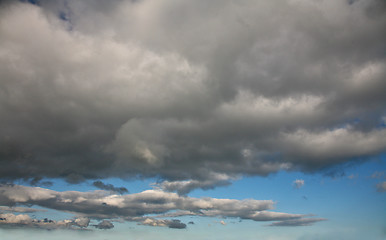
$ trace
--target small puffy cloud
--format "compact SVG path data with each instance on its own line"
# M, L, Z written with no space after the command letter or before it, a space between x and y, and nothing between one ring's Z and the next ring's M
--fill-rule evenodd
M74 220L74 225L78 226L83 228L88 227L89 223L90 223L90 219L86 217L81 217L83 218L78 218Z
M114 228L113 222L112 224L111 222L107 220L104 220L102 221L98 224L93 226L99 229L109 229Z
M376 186L377 192L386 192L386 181L384 181L382 182L377 184Z
M100 189L115 192L122 194L130 192L124 187L115 187L111 184L106 184L100 181L94 181L92 185Z
M222 225L226 225L225 221L221 220L220 223Z
M298 189L304 186L305 183L304 180L300 179L295 179L297 180L293 181L293 187L297 189Z

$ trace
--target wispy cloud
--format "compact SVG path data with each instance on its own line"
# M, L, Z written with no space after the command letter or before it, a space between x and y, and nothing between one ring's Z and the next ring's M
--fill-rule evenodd
M382 171L376 171L369 177L375 179L380 179L385 177L385 173L384 171L380 172Z
M380 192L386 192L386 181L384 181L382 182L377 184L376 187L377 191Z
M301 179L297 179L293 181L293 187L297 189L298 189L304 186L305 185L305 181Z
M328 219L320 218L305 218L301 219L293 219L281 221L275 222L267 226L284 226L293 227L304 226L308 226L314 224L314 223L327 220Z

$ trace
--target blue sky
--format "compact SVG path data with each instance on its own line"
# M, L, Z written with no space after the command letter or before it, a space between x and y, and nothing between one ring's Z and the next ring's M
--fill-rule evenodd
M337 239L385 239L386 235L386 55L386 3L381 0L342 0L308 1L304 0L256 1L123 0L103 1L48 0L28 1L8 0L0 3L0 239L66 239L71 238L98 239L258 239L270 240Z

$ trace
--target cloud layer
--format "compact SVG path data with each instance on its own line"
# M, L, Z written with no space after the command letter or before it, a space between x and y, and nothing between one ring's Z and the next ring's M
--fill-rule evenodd
M185 194L195 188L207 188L229 184L229 180L245 175L265 175L282 170L297 170L313 172L378 155L386 150L385 108L386 96L386 63L384 53L386 46L386 3L380 0L333 1L204 1L88 1L40 0L39 6L15 1L5 1L0 11L0 140L1 178L9 180L24 179L63 178L72 183L90 179L113 177L158 177L167 181L160 188Z
M78 216L75 220L63 222L65 226L70 226L75 225L79 227L87 227L91 219L104 220L94 227L101 229L109 229L115 227L109 220L119 219L136 222L143 225L156 226L165 226L171 228L186 228L186 224L179 221L176 217L187 216L234 218L246 219L256 221L274 221L301 220L306 219L310 221L315 220L309 224L319 221L317 218L308 218L310 215L300 214L294 214L270 211L274 208L274 202L270 200L255 200L249 199L243 200L227 199L205 198L193 198L179 195L175 193L165 192L158 190L149 190L139 193L123 195L112 194L108 191L81 192L73 191L60 192L36 187L29 187L17 185L0 185L0 205L8 206L21 205L35 205L51 209L68 212ZM30 219L28 215L15 215L11 213L5 217L4 223L21 223L32 224L37 222ZM12 218L23 219L17 221L9 222ZM52 221L53 224L61 224L62 222L57 222Z
M0 212L0 227L5 226L15 226L38 228L50 230L55 229L76 229L74 230L82 229L88 227L90 220L87 218L66 219L67 220L56 221L49 219L45 218L42 220L35 219L26 214L20 214L16 215L12 213L7 213L1 214Z

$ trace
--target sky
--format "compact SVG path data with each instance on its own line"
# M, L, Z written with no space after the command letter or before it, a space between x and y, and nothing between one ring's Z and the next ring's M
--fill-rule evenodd
M275 1L253 0L177 0L35 0L2 0L0 4L0 239L64 239L75 238L105 240L189 239L338 240L386 239L386 3L382 0L281 0Z

